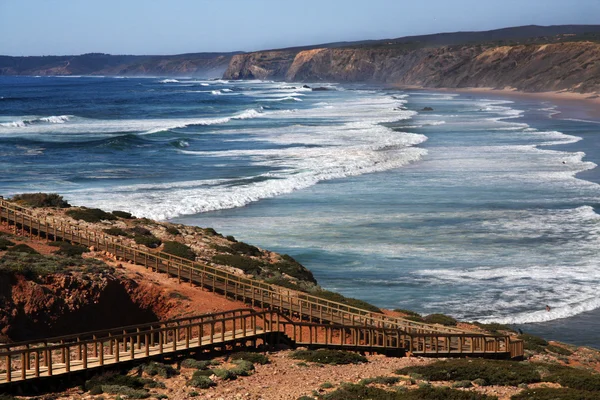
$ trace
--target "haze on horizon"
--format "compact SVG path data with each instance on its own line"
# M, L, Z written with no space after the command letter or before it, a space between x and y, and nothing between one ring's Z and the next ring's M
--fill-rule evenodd
M149 0L59 1L37 0L0 0L0 55L24 56L45 55L73 55L94 52L117 54L175 54L201 52L249 51L333 42L388 38L444 32L488 30L523 25L597 24L600 13L600 0L457 0L453 1L437 0L402 2L395 0L346 1L338 0L305 0L298 2L275 0L181 0L169 1Z

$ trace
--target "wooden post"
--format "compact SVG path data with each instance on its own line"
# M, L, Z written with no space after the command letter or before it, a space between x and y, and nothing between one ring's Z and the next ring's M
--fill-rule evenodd
M6 357L6 380L7 382L11 382L12 380L12 366L11 357L12 356L8 355Z

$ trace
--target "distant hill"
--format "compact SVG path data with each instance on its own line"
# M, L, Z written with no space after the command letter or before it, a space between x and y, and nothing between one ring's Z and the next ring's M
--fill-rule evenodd
M270 79L292 81L372 82L414 86L454 88L469 87L491 87L498 88L511 87L530 92L565 90L586 93L600 93L600 25L563 25L559 26L527 26L501 29L483 32L462 32L415 36L384 40L336 43L265 51L234 55L224 75L224 79Z
M162 56L141 55L112 55L100 53L92 53L70 56L36 56L22 57L0 56L0 75L89 75L138 76L142 75L177 76L221 77L227 67L232 56L239 53L198 53Z

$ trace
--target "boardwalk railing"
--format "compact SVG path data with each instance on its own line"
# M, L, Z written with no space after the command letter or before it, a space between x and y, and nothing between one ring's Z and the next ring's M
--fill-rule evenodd
M286 339L291 345L403 354L408 351L416 355L431 356L457 356L466 355L512 357L512 343L509 336L492 337L478 334L439 333L435 334L410 334L403 330L368 326L320 324L295 321L278 312L240 309L226 312L202 315L157 323L137 325L115 329L90 332L41 340L16 343L0 347L0 355L5 371L0 373L0 386L15 382L61 375L137 360L149 359L193 350L198 352L218 348L223 350L251 342L253 346Z
M401 328L414 333L468 333L468 331L454 328L415 322L401 318L392 317L314 296L230 273L221 269L161 252L150 252L137 249L101 232L95 231L63 219L58 219L45 215L39 216L31 210L0 198L0 221L5 221L15 226L15 231L19 226L22 232L31 236L51 238L94 247L98 250L109 252L118 258L151 268L157 271L164 272L181 280L186 280L220 293L259 307L280 311L291 317L296 316L312 321L326 322L355 325L360 324L389 328Z

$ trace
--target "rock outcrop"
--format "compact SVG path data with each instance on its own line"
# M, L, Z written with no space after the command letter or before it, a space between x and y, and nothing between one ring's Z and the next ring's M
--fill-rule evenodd
M600 91L600 43L580 41L543 44L531 44L504 46L490 45L465 45L410 49L406 46L337 48L325 48L296 51L274 51L235 55L224 75L224 79L274 79L295 81L373 82L412 86L456 88L473 87L513 88L532 92L565 90L583 93Z
M158 321L165 310L160 309L161 305L167 303L161 299L160 291L148 285L139 283L110 272L104 272L100 274L88 274L70 273L49 275L42 281L35 281L18 274L12 275L2 275L0 282L0 336L15 341L29 340L108 328Z

